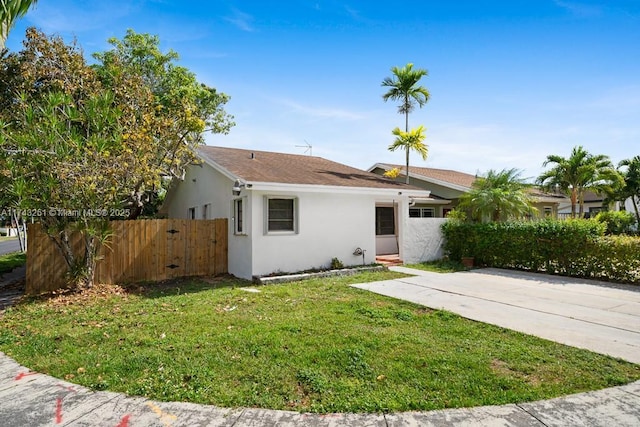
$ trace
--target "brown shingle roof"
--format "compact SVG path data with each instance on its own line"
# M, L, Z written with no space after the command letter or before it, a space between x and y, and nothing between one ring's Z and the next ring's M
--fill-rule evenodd
M424 190L419 188L396 182L378 175L314 156L289 154L221 147L203 146L198 151L202 157L219 165L234 175L248 182L261 182L295 184L387 189Z
M477 178L477 176L452 170L418 167L409 166L410 174L416 175L423 177L461 186L471 188L473 183ZM548 193L536 188L531 187L526 190L532 196L540 198L550 198L565 199L565 196ZM405 166L401 165L383 164L386 166L398 168L404 173ZM434 197L433 193L430 197Z
M469 174L452 170L430 168L410 166L409 169L410 174L417 175L424 177L465 187L470 188L477 177L474 175ZM391 167L400 169L403 175L406 167L406 166L402 165L384 164Z

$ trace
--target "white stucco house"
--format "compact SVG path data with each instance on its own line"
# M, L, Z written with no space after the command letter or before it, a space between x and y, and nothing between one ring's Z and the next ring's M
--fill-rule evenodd
M160 213L170 218L202 219L229 218L228 258L230 274L247 279L277 272L293 272L328 266L334 256L349 266L363 263L362 255L354 255L357 248L363 249L365 263L375 262L376 255L397 254L406 262L415 262L436 257L415 243L416 238L425 239L431 229L439 233L439 222L425 227L423 223L419 232L413 229L414 224L409 217L409 208L419 201L431 201L430 191L401 183L364 171L318 157L231 148L204 146L197 151L202 163L189 166L183 180L173 181Z
M585 191L583 202L583 214L585 218L593 218L600 212L604 210L619 211L626 211L635 215L636 209L632 197L622 201L611 202L607 207L606 202L606 196L602 194L598 194L590 191ZM560 205L559 209L559 213L562 218L571 218L571 205L570 200L568 197L565 202ZM577 213L579 213L579 204L577 204L575 208Z

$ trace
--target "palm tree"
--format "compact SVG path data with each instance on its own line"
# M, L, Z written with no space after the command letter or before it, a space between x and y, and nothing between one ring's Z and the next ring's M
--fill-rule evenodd
M503 221L522 218L532 214L534 210L531 200L525 190L529 186L521 176L521 172L516 169L507 169L500 171L489 170L485 176L477 178L470 191L461 196L459 208L463 210L468 210L472 218L483 222L492 221Z
M426 88L418 85L420 79L428 74L427 70L423 69L413 69L413 64L409 63L404 67L391 67L393 77L386 77L382 82L382 87L388 87L389 89L383 96L384 101L392 100L401 102L398 108L398 112L405 115L405 132L409 133L409 124L408 120L409 114L414 109L416 104L421 108L426 104L429 99L430 95ZM409 183L409 175L408 171L409 147L406 150L407 161L406 182Z
M620 195L620 199L623 200L630 199L635 212L637 222L640 226L640 209L638 205L640 201L640 155L632 158L623 160L618 164L618 168L626 168L626 170L621 170L621 172L624 182L621 188Z
M25 15L31 6L36 4L37 0L0 0L0 50L4 49L6 40L10 31L14 24L16 19Z
M395 141L387 148L391 151L394 151L400 148L404 149L406 153L406 183L409 184L409 152L412 150L420 154L424 161L427 159L428 151L428 146L423 142L426 138L424 127L421 125L407 132L406 132L397 127L391 133L396 136Z
M537 183L548 191L558 188L566 193L571 198L571 214L575 219L576 213L576 206L579 205L579 217L583 217L584 207L584 191L590 190L600 194L609 191L614 182L620 181L620 176L613 166L608 156L604 155L592 155L581 146L577 146L572 149L571 155L567 158L557 155L548 155L542 167L552 164L556 165L543 173L537 178Z

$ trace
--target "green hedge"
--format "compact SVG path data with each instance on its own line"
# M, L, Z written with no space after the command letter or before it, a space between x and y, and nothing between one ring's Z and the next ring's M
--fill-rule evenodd
M595 220L606 223L606 234L614 235L629 234L633 234L633 227L636 222L636 217L631 212L623 211L602 211L595 216Z
M451 259L458 260L463 256L473 256L477 265L502 268L508 268L551 273L569 276L591 278L621 282L640 283L640 238L617 236L604 236L606 224L591 220L550 221L491 223L478 224L455 221L449 221L442 226L445 239L445 251Z

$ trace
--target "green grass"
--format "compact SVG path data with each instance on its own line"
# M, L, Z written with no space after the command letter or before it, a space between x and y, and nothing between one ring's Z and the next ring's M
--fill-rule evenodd
M4 241L15 240L18 238L14 236L6 236L0 235L0 242Z
M0 255L0 274L6 273L12 271L12 269L23 265L26 263L26 254L19 252L15 252L3 255Z
M4 312L0 334L0 350L32 369L96 389L123 392L159 400L196 402L227 407L255 407L320 412L380 412L434 409L531 401L627 383L640 378L640 366L466 319L445 311L435 311L347 286L352 283L401 277L397 273L381 272L340 278L328 278L260 287L258 294L239 289L248 282L228 280L212 284L199 281L184 281L171 286L136 287L128 292L113 293L113 288L97 289L86 295L27 301Z
M437 261L424 262L422 263L405 265L406 267L429 271L433 272L444 273L448 273L467 270L462 264L461 262L445 260L435 260Z

